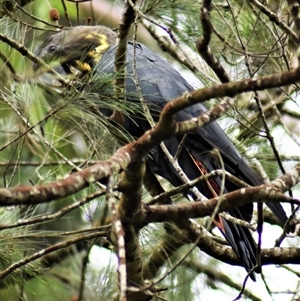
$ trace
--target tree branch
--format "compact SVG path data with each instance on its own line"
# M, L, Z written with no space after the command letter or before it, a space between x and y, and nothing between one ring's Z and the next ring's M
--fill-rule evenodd
M265 202L276 202L300 204L300 200L294 199L283 195L282 193L300 182L300 163L291 171L268 184L255 187L248 187L228 193L222 196L213 198L209 200L200 202L169 205L157 205L149 206L146 213L148 222L177 221L177 222L183 219L204 217L209 216L214 212L216 205L219 204L219 212L227 211L233 208L256 202L260 203Z

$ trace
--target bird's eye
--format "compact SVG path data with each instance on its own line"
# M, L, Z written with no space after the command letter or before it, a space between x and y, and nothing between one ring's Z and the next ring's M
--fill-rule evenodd
M54 45L52 45L48 48L48 52L54 52L56 48Z

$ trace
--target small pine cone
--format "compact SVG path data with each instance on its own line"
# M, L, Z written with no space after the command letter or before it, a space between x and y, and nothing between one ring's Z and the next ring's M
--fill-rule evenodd
M50 13L50 19L53 21L58 21L60 17L58 10L55 8L51 8Z

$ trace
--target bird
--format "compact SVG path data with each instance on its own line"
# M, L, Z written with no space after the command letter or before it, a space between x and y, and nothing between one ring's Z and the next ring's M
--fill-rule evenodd
M68 75L74 73L74 69L82 75L93 74L94 81L105 74L114 74L117 34L107 26L97 25L95 26L78 26L64 29L46 38L36 51L36 55L48 63L57 61L56 70L63 75ZM212 151L216 149L219 153L226 171L250 185L255 187L264 183L249 166L239 153L229 138L216 121L185 134L168 138L163 141L171 155L175 156L182 141L183 145L178 156L178 163L188 178L192 180L222 167L220 161L213 158ZM167 103L185 94L194 90L184 77L166 60L142 44L129 41L127 44L125 81L126 91L126 101L130 104L140 104L140 99L135 79L137 78L140 91L149 108L154 121L158 120L159 114ZM257 265L256 244L249 229L227 220L220 216L216 216L216 224L244 267L249 272ZM160 146L155 146L147 160L147 165L153 174L159 175L175 186L183 185L183 180L165 154ZM141 136L152 127L141 112L125 116L123 128L135 138ZM221 194L221 178L217 177L212 180L195 184L196 188L208 199ZM175 121L187 121L204 113L208 110L203 104L199 103L185 109L176 114ZM235 218L251 222L253 211L253 203L229 210L228 213ZM278 219L282 226L287 222L287 215L280 203L266 203ZM240 188L227 178L222 193L227 193ZM36 72L41 66L34 62L33 68ZM99 108L108 117L111 111ZM191 189L186 194L196 199ZM250 274L251 280L256 280L253 270ZM259 268L255 272L259 272Z

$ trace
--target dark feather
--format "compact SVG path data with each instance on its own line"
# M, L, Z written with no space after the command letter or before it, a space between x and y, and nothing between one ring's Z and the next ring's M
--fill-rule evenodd
M253 186L261 185L263 183L242 158L228 137L215 121L188 134L178 160L180 165L190 180L199 177L199 170L190 156L203 163L208 172L222 167L216 160L211 160L211 150L218 149L222 157L226 170L247 183ZM168 63L141 44L136 44L136 73L143 97L147 102L156 121L159 113L168 101L176 98L193 89L179 73ZM256 265L256 245L249 230L223 219L224 228L222 232L248 271ZM182 180L160 148L156 147L151 159L147 160L152 172L165 178L175 186L182 184ZM127 101L139 101L136 91L133 68L133 44L129 43L127 49L127 68L126 79ZM135 124L127 118L125 128L134 136L139 137L150 127L147 121L140 116L134 118ZM98 74L113 72L113 65L115 53L115 48L111 47L104 55L97 67ZM177 114L176 119L180 121L188 120L206 111L205 107L201 104L197 104L186 109ZM233 217L250 222L254 205L250 204L228 211ZM267 203L282 224L286 223L287 217L281 205L276 203ZM172 137L164 142L171 154L175 155L182 137ZM201 183L196 186L207 198L214 197L205 183ZM226 180L224 193L238 189L236 185ZM215 180L220 185L220 178ZM251 279L255 279L253 274Z

